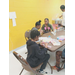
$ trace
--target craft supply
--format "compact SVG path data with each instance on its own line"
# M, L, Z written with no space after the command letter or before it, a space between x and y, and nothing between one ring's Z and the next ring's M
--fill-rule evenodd
M50 48L52 47L48 45L48 48Z
M61 41L65 40L65 36L63 35L60 36L59 37L58 35L57 40L61 40Z
M52 39L51 42L54 46L62 44L58 41L59 40L54 39Z
M62 42L62 40L59 40L59 42Z
M54 32L51 32L55 37L56 33Z

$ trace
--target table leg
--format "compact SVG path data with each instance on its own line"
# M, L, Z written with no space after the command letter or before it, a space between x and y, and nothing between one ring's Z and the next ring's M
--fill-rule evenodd
M53 74L53 71L52 67L48 61L48 63L51 69L51 74Z

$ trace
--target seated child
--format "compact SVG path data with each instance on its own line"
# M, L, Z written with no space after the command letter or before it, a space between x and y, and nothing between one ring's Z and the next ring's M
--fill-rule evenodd
M35 30L39 30L41 26L41 20L39 20L39 21L35 23L35 27L32 28L30 32L31 34L31 31ZM40 34L41 34L41 33L40 32ZM31 38L31 37L30 36L30 38Z
M35 23L35 27L32 28L31 31L34 30L39 30L41 26L41 20L39 20L39 21Z
M43 70L43 68L44 70L50 57L50 55L46 53L47 51L47 45L48 47L47 43L45 46L46 47L41 49L37 43L35 42L38 41L40 33L40 32L36 30L32 30L34 31L31 31L30 35L31 37L32 38L28 40L26 44L27 44L27 48L28 52L27 57L27 61L32 68L34 68L38 66L42 63L43 63L39 71L40 73L45 74L48 72L44 72ZM42 45L43 45L43 43L39 44Z
M46 23L42 25L44 26L42 26L43 33L47 33L53 31L53 28L51 24L49 24L49 19L47 18L45 18L44 22Z
M60 65L60 58L61 60L60 56L61 57L65 59L65 49L62 51L57 51L56 54L56 64L57 65L53 66L53 70L54 69L58 71L60 71L61 70ZM65 69L65 65L64 63L64 67Z

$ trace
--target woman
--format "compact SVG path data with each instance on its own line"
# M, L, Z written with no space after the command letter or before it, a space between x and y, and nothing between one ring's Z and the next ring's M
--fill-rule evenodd
M42 26L43 33L47 33L53 31L53 28L51 24L49 24L49 19L47 18L45 18L44 22L46 23L42 25L44 26Z

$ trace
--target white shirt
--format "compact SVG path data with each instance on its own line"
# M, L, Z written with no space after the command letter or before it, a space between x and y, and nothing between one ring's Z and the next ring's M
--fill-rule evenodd
M62 15L62 25L65 26L65 12L63 12Z

